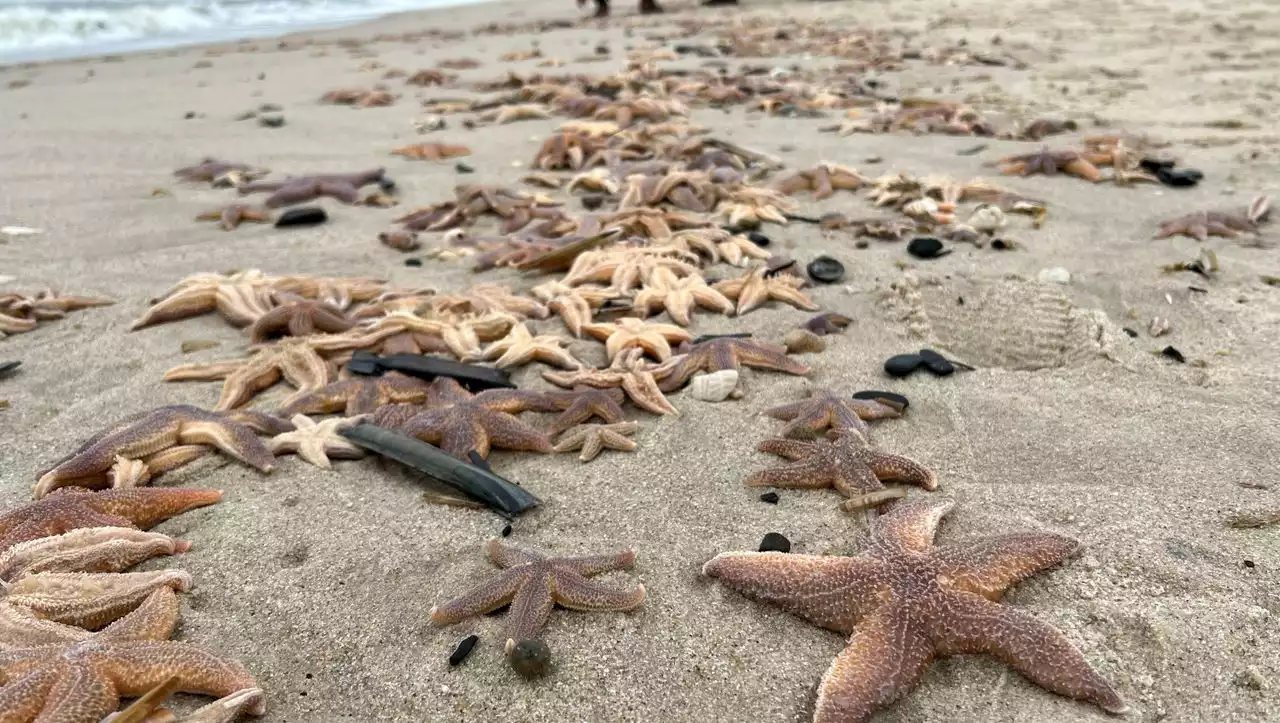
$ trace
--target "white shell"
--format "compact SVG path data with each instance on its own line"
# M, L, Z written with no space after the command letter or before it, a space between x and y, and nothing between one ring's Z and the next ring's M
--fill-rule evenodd
M983 204L977 207L969 220L969 225L977 230L991 232L1003 227L1006 222L1005 214L999 207L987 204Z
M0 235L16 238L17 237L35 235L43 233L41 229L19 226L4 226L0 228Z
M694 377L691 384L691 394L698 400L710 402L719 402L724 400L732 394L737 386L739 378L739 371L731 369L727 369Z
M1042 283L1052 283L1066 285L1070 283L1071 279L1071 275L1069 271L1062 267L1043 268L1037 275L1037 280Z
M903 207L902 212L908 216L917 217L925 217L937 213L939 209L937 202L933 199L929 197L925 197L912 201Z

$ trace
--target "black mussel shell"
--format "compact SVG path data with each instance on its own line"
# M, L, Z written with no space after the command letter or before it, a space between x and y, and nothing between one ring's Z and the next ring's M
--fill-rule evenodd
M759 552L766 552L775 551L785 553L790 552L791 544L789 540L783 535L779 533L771 532L764 536L759 546Z
M328 220L327 214L323 208L316 206L294 208L284 211L273 225L277 228L320 225Z
M930 236L921 236L913 239L909 242L906 249L909 254L917 258L924 259L933 259L950 253L950 249L945 249L941 240Z
M1178 363L1185 363L1186 359L1182 352L1172 346L1167 346L1161 350L1160 354Z
M448 660L450 666L457 666L467 659L471 653L479 639L478 635L472 634L460 641L456 648L449 657Z
M909 401L905 396L891 392L872 390L864 390L853 393L852 398L856 399L877 401L898 408L900 411L909 407Z
M404 261L404 265L410 267L419 267L423 266L424 261L420 258L409 258Z
M1163 168L1155 172L1156 177L1163 184L1172 187L1192 187L1198 184L1203 178L1203 173L1194 169L1185 169Z
M771 239L766 235L757 231L751 231L746 234L748 239L754 244L760 247L768 247L771 243Z
M1142 170L1152 174L1155 174L1162 170L1172 170L1176 165L1174 161L1147 157L1141 159L1139 165Z
M891 357L885 362L884 367L885 372L891 376L896 377L904 377L909 375L918 369L925 361L917 354L902 354Z
M926 369L938 376L946 376L955 372L955 367L952 362L939 353L930 349L921 349L918 353Z
M0 362L0 378L3 378L12 374L22 365L22 361L7 361L5 362Z
M463 162L456 162L455 165L455 171L460 174L469 174L474 172L476 170L471 166Z
M810 278L821 283L834 283L839 281L843 278L845 271L844 266L837 259L824 255L814 259L805 267Z

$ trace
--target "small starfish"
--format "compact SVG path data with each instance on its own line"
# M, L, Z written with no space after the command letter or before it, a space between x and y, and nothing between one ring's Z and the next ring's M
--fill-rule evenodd
M324 196L349 204L359 201L359 188L382 181L385 175L385 169L377 168L366 171L344 174L321 174L293 177L278 181L257 181L240 186L237 190L242 195L264 192L271 193L263 204L269 208L276 208L306 202Z
M581 385L601 389L621 388L635 404L653 413L679 415L678 411L667 399L659 387L654 374L657 367L647 363L644 358L644 351L639 348L633 348L620 353L606 369L587 369L571 372L543 372L543 379L565 388L575 388Z
M625 399L625 393L619 389L594 389L588 386L578 385L571 391L560 391L542 392L543 396L554 409L561 410L560 414L547 429L548 435L553 437L570 428L580 424L594 417L598 417L608 424L613 424L623 421L623 412L620 405Z
M319 352L318 337L293 338L289 337L259 349L248 357L208 363L192 363L176 366L166 372L163 379L167 382L225 380L216 410L228 410L240 407L251 401L256 394L276 384L282 378L297 390L290 400L325 387L330 381L331 369ZM337 347L345 347L346 343L338 343ZM341 339L337 334L329 339Z
M796 437L820 435L829 430L851 430L865 436L869 428L866 421L901 417L901 411L881 401L846 398L827 390L813 389L808 399L766 409L762 414L788 423L781 432L781 437Z
M317 423L303 414L296 414L290 419L296 429L271 438L269 448L274 455L295 453L308 463L323 469L331 469L330 458L343 459L356 459L364 457L364 451L339 434L339 430L362 422L364 417L330 418Z
M221 229L225 231L235 230L242 222L265 223L272 223L274 219L270 210L241 204L232 204L225 207L204 212L196 216L196 221L217 221Z
M34 539L14 545L0 554L0 580L11 582L39 573L113 573L122 571L157 556L180 554L190 549L190 543L158 533L140 531L131 527L81 527L59 534Z
M390 405L377 410L371 419L373 424L394 429L440 447L443 451L466 461L473 450L482 458L487 457L491 447L521 451L550 452L551 446L547 436L513 415L531 409L544 409L546 404L538 392L502 389L485 391L473 396L451 378L439 377L431 383L427 408L410 409L411 405Z
M510 605L505 651L509 653L520 642L531 639L541 630L555 605L583 611L628 611L636 608L645 600L643 584L630 591L620 591L591 582L587 578L601 573L632 568L635 558L634 550L609 555L549 558L539 553L507 546L495 539L486 541L485 551L490 560L504 570L500 575L462 595L432 608L429 614L435 624L448 625Z
M338 306L328 301L309 299L289 293L281 293L276 296L277 306L259 317L248 329L251 339L257 344L282 335L300 337L320 333L338 334L352 328L357 324L346 317Z
M740 277L716 283L713 287L737 303L736 314L740 316L758 307L771 300L778 300L804 310L816 310L820 307L798 289L805 284L803 280L788 274L768 275L768 268L763 265L747 272Z
M589 323L593 317L594 311L608 301L618 298L620 293L613 289L584 285L571 287L558 281L553 281L533 288L532 292L546 303L548 310L559 315L567 328L576 337L581 337L583 326Z
M0 515L0 550L7 550L23 542L61 534L74 529L106 526L147 529L183 512L220 502L222 494L219 490L192 488L142 488L93 492L79 487L71 487L54 491L35 502Z
M591 424L581 425L567 431L553 448L554 452L561 453L581 449L579 460L583 462L589 462L598 456L605 448L629 452L635 450L636 442L628 438L638 430L638 425L634 422L621 422L610 424Z
M809 441L773 439L759 443L758 450L779 455L791 461L780 466L760 471L748 478L746 485L806 489L833 488L847 497L856 498L885 489L881 481L893 481L916 485L930 491L937 488L935 473L909 458L870 450L864 436L853 430L832 430L824 440Z
M1209 236L1236 237L1257 231L1259 224L1269 216L1269 198L1264 195L1254 198L1245 214L1217 211L1199 211L1162 222L1160 229L1154 237L1158 239L1181 235L1190 237L1202 242L1207 241Z
M250 179L261 177L269 172L265 169L258 169L246 164L227 162L212 158L205 158L196 165L180 168L174 171L174 176L182 180L204 182L211 182L231 172L236 172Z
M728 337L721 337L681 347L680 355L655 370L655 377L660 380L659 388L666 393L681 388L698 372L714 372L727 369L740 370L742 366L760 369L768 369L796 375L807 375L811 369L787 356L785 347L747 339Z
M155 324L178 320L216 311L235 326L247 326L272 307L267 291L274 280L257 270L248 270L227 275L207 273L190 276L181 281L161 297L151 301L153 305L146 314L132 323L131 331Z
M1090 159L1091 154L1068 149L1052 151L1046 146L1034 153L1010 156L996 161L1004 174L1025 176L1037 173L1053 176L1060 171L1093 182L1101 181L1101 173Z
M1077 541L1056 534L1032 532L990 537L939 547L932 545L938 523L955 503L925 499L901 503L873 524L870 543L863 553L854 557L735 552L721 553L704 565L702 573L749 597L772 604L824 628L849 636L848 643L821 679L814 716L815 723L866 723L876 711L889 706L917 686L935 657L984 653L995 656L1041 687L1066 696L1092 703L1111 713L1124 713L1129 707L1060 631L1016 608L997 604L1007 588L1039 571L1059 565L1081 547Z
M655 307L664 308L672 320L683 327L690 324L690 314L695 305L722 314L732 314L735 305L720 292L709 286L701 275L693 274L679 278L668 268L657 268L650 276L645 286L633 299L633 310L647 317Z
M502 369L524 365L534 361L539 361L566 369L578 369L583 365L568 351L562 347L570 341L563 337L552 335L533 336L525 323L520 323L513 326L507 336L490 344L484 349L469 358L470 361L481 360L494 362L495 367Z
M281 420L254 412L221 413L208 411L189 405L172 405L133 415L103 430L39 475L35 493L37 499L60 487L71 485L98 487L118 457L147 459L179 445L208 445L265 473L273 469L273 457L253 432L277 432L288 426Z
M671 354L670 342L681 342L691 340L692 336L685 330L675 325L646 323L638 319L626 317L614 323L600 323L584 325L583 329L588 335L605 342L607 358L614 360L621 351L634 348L640 349L646 354L660 361L664 361L670 358Z
M288 404L281 407L277 414L282 417L291 417L296 414L327 414L339 412L349 417L369 413L384 405L403 403L420 403L426 400L429 387L428 382L394 371L378 376L355 376L332 383L321 389L298 397Z
M815 199L820 200L830 197L838 190L857 190L873 182L854 169L825 162L808 171L802 171L777 181L774 186L777 191L788 196L804 191L812 191Z
M178 691L219 696L258 686L243 666L189 644L167 640L178 620L178 601L171 587L163 586L155 590L138 608L85 641L20 648L0 653L0 678L5 684L0 693L3 709L14 721L58 721L62 723L93 723L116 710L120 697L139 697L171 676L176 676ZM250 713L264 713L261 704Z
M552 117L550 110L544 106L536 104L520 104L501 107L481 114L479 119L484 122L492 122L498 124L504 124L524 120L547 119Z
M471 154L471 149L466 146L437 143L419 143L396 148L391 151L391 155L396 155L416 160L425 160L435 162L440 162L454 158L467 156Z

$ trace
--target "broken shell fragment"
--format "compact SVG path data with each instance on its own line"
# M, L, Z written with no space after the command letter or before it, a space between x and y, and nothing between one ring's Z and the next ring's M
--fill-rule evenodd
M732 369L722 370L694 377L691 384L691 394L698 400L710 402L718 402L723 401L731 395L737 387L739 379L739 371Z
M1003 227L1006 223L1006 217L1003 211L997 206L989 204L981 204L975 210L967 224L979 232L993 232Z

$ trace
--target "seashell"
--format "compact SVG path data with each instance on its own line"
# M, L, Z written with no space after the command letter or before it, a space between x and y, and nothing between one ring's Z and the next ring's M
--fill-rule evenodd
M694 377L691 384L691 392L694 398L702 401L713 402L719 402L728 398L738 386L739 372L733 369L726 369L715 372Z
M802 353L815 353L824 351L826 347L826 341L808 329L799 328L789 331L783 339L788 352L793 354Z
M42 234L44 232L40 229L21 226L4 226L0 228L0 236L5 236L13 238Z
M993 232L1006 224L1006 217L1003 211L997 206L989 204L981 204L975 210L968 221L968 225L979 231Z

